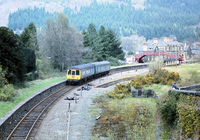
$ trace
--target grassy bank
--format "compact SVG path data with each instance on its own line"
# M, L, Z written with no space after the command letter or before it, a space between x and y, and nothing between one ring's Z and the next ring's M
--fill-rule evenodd
M182 80L184 80L188 79L189 76L190 78L191 72L195 71L199 73L200 73L200 63L197 63L193 64L185 64L175 67L177 66L169 67L164 68L170 71L177 72L178 72L181 77Z
M155 84L148 86L144 87L144 89L154 89L154 91L158 94L160 98L164 97L167 93L169 89L170 91L171 87L171 86L168 85Z
M43 80L38 80L32 81L27 83L28 87L26 88L24 88L16 90L17 94L13 99L15 100L13 101L8 101L6 102L0 101L0 118L2 118L4 116L10 111L17 105L35 93L44 88L53 84L57 83L66 79L66 77L64 76L62 77L56 77Z

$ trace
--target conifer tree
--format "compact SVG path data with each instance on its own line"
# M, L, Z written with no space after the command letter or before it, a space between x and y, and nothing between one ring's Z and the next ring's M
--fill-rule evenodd
M24 81L25 67L24 57L22 52L22 48L23 47L19 46L18 39L19 39L18 35L14 34L14 32L8 28L6 27L0 27L0 65L2 65L2 69L6 71L6 73L5 77L8 81L10 83L17 84L18 82L22 82Z
M36 56L37 52L39 49L38 43L37 40L37 31L35 26L33 22L31 22L28 27L26 27L20 36L20 44L23 48L23 53L25 57L26 67L27 73L32 72L34 72L36 69Z

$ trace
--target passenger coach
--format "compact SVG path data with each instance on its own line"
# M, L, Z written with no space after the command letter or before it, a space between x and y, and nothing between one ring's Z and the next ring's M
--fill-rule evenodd
M87 81L87 79L88 79L99 76L104 75L109 73L110 69L110 63L107 61L100 61L102 62L97 62L91 63L80 65L69 67L69 69L67 71L67 81L70 83L74 83L82 81Z

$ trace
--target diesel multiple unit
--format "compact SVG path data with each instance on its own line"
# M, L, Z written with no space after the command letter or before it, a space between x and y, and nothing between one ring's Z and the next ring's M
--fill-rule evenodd
M69 67L69 69L67 71L67 81L70 83L74 83L82 81L87 81L87 79L102 75L108 74L110 70L110 63L107 61L100 61L102 62L97 62L85 64Z

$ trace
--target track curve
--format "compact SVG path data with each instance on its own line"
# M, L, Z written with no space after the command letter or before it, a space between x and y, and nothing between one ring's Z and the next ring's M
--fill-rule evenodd
M30 138L31 137L31 133L36 124L41 117L42 115L48 107L54 103L60 97L66 93L70 91L75 88L77 88L74 86L67 86L62 89L52 94L41 101L30 110L18 123L7 138L6 140L26 140Z

